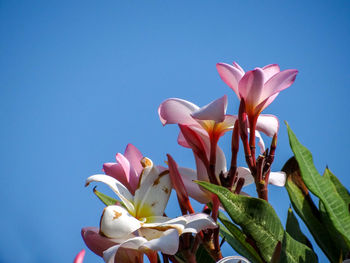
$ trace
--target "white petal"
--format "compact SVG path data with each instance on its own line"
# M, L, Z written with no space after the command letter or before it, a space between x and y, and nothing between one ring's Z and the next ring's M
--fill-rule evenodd
M258 144L260 149L260 153L264 153L265 149L265 145L262 137L260 133L258 133L260 132L256 130L255 133L255 137L258 138Z
M126 187L117 180L114 178L110 176L101 174L96 174L98 175L89 176L91 177L87 178L85 186L86 185L87 186L92 182L101 182L106 184L107 185L114 191L124 204L131 214L134 214L135 210L133 203L132 205L133 200L133 196L132 195Z
M141 227L141 222L131 215L130 215L126 209L117 205L109 206L104 209L101 219L100 224L100 231L106 236L110 238L120 239L130 235L131 233L135 231Z
M179 171L181 175L183 181L187 192L190 197L203 204L206 204L211 201L211 196L209 192L204 191L200 188L198 184L192 181L197 180L197 172L194 170L189 168L179 167Z
M230 257L226 257L217 262L218 263L250 263L250 261L245 258L241 256L228 256Z
M142 246L155 251L160 251L165 254L172 255L176 254L179 244L179 235L176 229L170 229L166 231L165 231L161 237L144 243Z
M242 178L246 181L244 181L244 186L250 185L250 184L254 183L254 179L249 169L245 167L238 167L237 169L238 175L238 179L241 178Z
M172 186L168 172L160 173L150 160L148 159L150 162L149 166L145 167L141 175L140 184L139 188L135 192L134 201L136 213L137 218L153 216L162 216L171 193Z
M278 186L283 187L285 185L286 179L286 174L284 172L280 171L281 172L271 172L269 176L269 183Z
M215 222L212 218L212 217L204 213L196 213L198 214L193 214L184 216L187 222L183 231L183 233L194 233L196 234L202 230L208 229L212 229L217 228L217 224Z
M116 252L117 254L118 249L122 247L132 249L138 250L147 240L145 238L141 237L137 237L130 239L119 245L113 246L103 252L103 257L105 262L108 263L114 263Z
M262 132L268 136L273 138L274 134L278 133L279 127L279 122L277 117L273 115L269 115L261 114L258 118L256 126L256 129Z
M216 154L216 172L215 170L217 177L221 172L221 171L225 173L227 171L226 162L226 158L224 153L220 147L218 146L217 145Z

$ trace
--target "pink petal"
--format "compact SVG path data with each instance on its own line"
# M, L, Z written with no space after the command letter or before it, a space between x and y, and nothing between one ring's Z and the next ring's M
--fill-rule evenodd
M245 72L241 66L236 62L233 62L233 66L237 68L242 74L242 77L245 73Z
M211 194L207 192L202 190L197 183L193 182L194 180L198 180L197 178L197 174L195 170L189 168L179 167L179 171L181 175L184 185L189 196L199 202L199 203L206 204L211 201Z
M170 98L161 103L161 104L158 109L158 111L159 117L163 125L168 124L175 124L179 123L184 124L196 124L196 121L192 118L190 114L195 111L199 109L199 107L192 103L188 101L176 98Z
M73 263L83 263L84 258L85 254L85 250L84 249L80 251L76 256Z
M195 111L190 115L195 118L201 120L213 120L216 122L220 122L224 121L227 105L227 97L225 94L224 96L212 102L196 111Z
M271 77L280 72L280 68L279 65L275 64L271 64L267 65L262 68L264 72L264 76L265 82L265 84L267 80L268 81Z
M129 161L131 165L135 170L137 175L140 175L142 171L143 168L141 164L141 160L143 157L143 156L139 150L133 145L132 144L128 144L125 150L124 155Z
M184 182L182 179L182 175L180 174L178 165L175 161L171 156L171 155L167 154L168 160L170 178L173 186L177 194L181 207L184 207L188 212L189 210L191 214L192 213L194 212L192 207L189 201L188 194L185 187Z
M219 74L222 80L235 92L239 99L240 99L239 86L239 82L243 76L244 74L243 70L238 66L238 67L223 63L217 63L216 66Z
M256 128L257 130L262 132L268 136L273 138L274 134L278 133L279 127L279 122L277 117L273 115L263 115L263 114L259 116L257 121Z
M100 235L99 233L99 229L95 227L86 227L81 230L81 234L84 241L88 248L96 254L102 257L103 255L103 251L115 245L116 245L116 243L107 238Z
M123 185L127 187L130 192L131 190L131 188L129 184L128 179L122 166L118 163L104 163L103 166L103 170L105 173L106 174L116 179L122 183Z
M270 79L265 83L263 93L260 98L262 98L260 102L283 90L287 88L292 85L295 80L298 71L293 69L288 69L290 70L285 70L280 72L276 74Z
M256 70L248 71L239 82L239 92L241 97L245 99L246 106L247 112L248 115L252 114L256 105L258 105L261 101L260 97L263 92L264 84L264 73L262 69L258 68L254 69Z

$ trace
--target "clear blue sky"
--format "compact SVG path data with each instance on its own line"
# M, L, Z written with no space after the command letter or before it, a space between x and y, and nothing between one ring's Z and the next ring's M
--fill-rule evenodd
M97 226L103 206L92 194L92 188L84 188L84 181L90 175L100 172L103 162L112 162L117 152L123 152L127 143L132 143L156 163L162 164L166 153L171 153L181 166L194 167L191 152L176 144L177 127L162 127L157 115L157 106L167 97L181 97L201 106L227 93L229 99L229 113L237 113L238 103L236 96L220 79L215 67L216 63L238 61L246 70L272 63L279 63L282 69L295 68L300 72L294 85L281 93L277 100L265 111L289 122L299 138L313 153L317 168L322 172L327 164L348 188L350 184L348 152L349 148L350 18L350 1L261 1L218 1L66 1L0 1L0 119L1 123L0 172L2 188L0 194L2 208L0 220L2 231L0 238L0 262L71 262L76 253L85 246L80 236L82 226ZM270 200L284 223L289 203L285 189L270 187ZM282 122L279 137L279 144L274 169L279 170L291 154L288 144L285 126ZM166 212L174 217L179 209L172 198ZM98 257L87 251L86 263L99 261ZM229 139L225 137L220 144L228 154ZM235 253L226 247L223 254L228 255ZM320 262L326 262L325 257L321 255ZM246 190L253 194L254 188ZM245 165L241 157L240 164Z

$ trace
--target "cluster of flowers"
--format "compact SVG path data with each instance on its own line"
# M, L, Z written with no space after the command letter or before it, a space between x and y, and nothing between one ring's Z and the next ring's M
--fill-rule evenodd
M88 248L108 262L143 262L143 255L147 256L150 262L157 262L157 253L161 252L165 261L177 262L174 256L181 247L188 262L195 262L195 252L201 242L216 260L222 259L220 250L218 228L216 222L220 205L217 197L199 187L195 181L205 181L226 187L239 195L243 186L254 183L259 197L267 200L267 183L283 187L286 175L282 172L271 172L270 168L273 161L276 147L279 124L277 117L270 115L261 115L262 111L278 96L279 92L289 87L296 78L297 70L288 70L280 71L279 65L273 64L246 72L236 63L231 64L218 63L217 68L221 78L238 96L240 103L238 115L226 115L227 103L226 95L202 107L182 99L170 98L161 103L158 110L159 117L162 124L178 124L180 131L177 139L179 144L193 151L197 170L179 167L172 157L168 155L167 167L157 166L148 158L143 156L137 148L130 143L123 154L116 154L116 163L104 163L103 168L104 174L91 175L86 182L86 186L93 182L102 182L112 189L120 201L113 205L108 206L103 210L99 228L89 227L82 228L82 236ZM175 189L183 216L172 219L163 214L172 190ZM229 131L232 131L232 155L229 169L227 168L226 157L218 145L219 138ZM242 142L248 167L237 167L237 157L240 138ZM189 197L205 205L202 213L195 213L191 205ZM266 149L260 132L272 138L270 149ZM77 256L75 262L82 262L85 252L81 251ZM255 144L256 140L260 149L259 157L255 157ZM185 249L189 242L191 250ZM209 209L208 203L212 204Z

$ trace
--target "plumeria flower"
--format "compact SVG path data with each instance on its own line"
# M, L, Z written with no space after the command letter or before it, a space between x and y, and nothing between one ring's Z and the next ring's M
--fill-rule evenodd
M226 115L227 101L227 97L225 96L216 100L201 108L194 104L188 101L176 98L170 98L161 103L158 109L160 119L163 125L170 124L175 124L184 125L190 128L198 137L203 145L203 150L207 158L209 158L210 152L210 136L213 131L212 127L216 125L220 127L218 135L221 136L227 131L232 129L237 116L230 115ZM211 194L201 189L193 180L209 181L207 170L204 164L194 149L194 154L197 171L187 168L179 167L179 171L183 179L187 191L190 196L201 203L208 203L211 199ZM278 119L272 115L263 115L258 118L257 129L271 137L278 131L279 127ZM216 176L218 177L221 172L227 173L226 159L224 154L220 147L216 147ZM254 179L248 169L243 167L238 167L238 178L243 177L245 180L244 186L253 183ZM275 173L271 173L269 182L279 186L283 186L285 182L285 175L282 171ZM186 140L183 133L184 129L181 129L178 139L178 143L185 147L193 149L194 146L189 144ZM259 139L260 152L265 152L265 146L262 137L258 131L255 136Z
M294 69L291 69L280 71L280 67L276 64L272 64L246 72L234 61L233 65L222 63L217 63L217 69L222 80L235 92L239 99L244 99L245 102L247 115L250 120L257 119L260 114L265 108L271 104L281 91L292 85L295 80L298 71Z
M102 182L109 186L117 195L123 204L108 206L104 209L100 222L100 228L84 228L82 231L83 238L88 247L97 254L104 257L105 262L111 263L115 262L141 262L142 254L145 253L151 260L157 259L153 251L160 251L165 254L173 255L177 252L179 244L179 235L186 233L197 233L202 230L209 228L216 228L217 226L210 216L201 213L184 216L173 219L163 216L165 208L169 198L172 187L168 170L161 171L155 166L151 160L147 158L143 158L141 162L143 167L139 183L134 195L120 182L116 179L110 176L101 174L90 176L86 182L86 186L93 182Z

